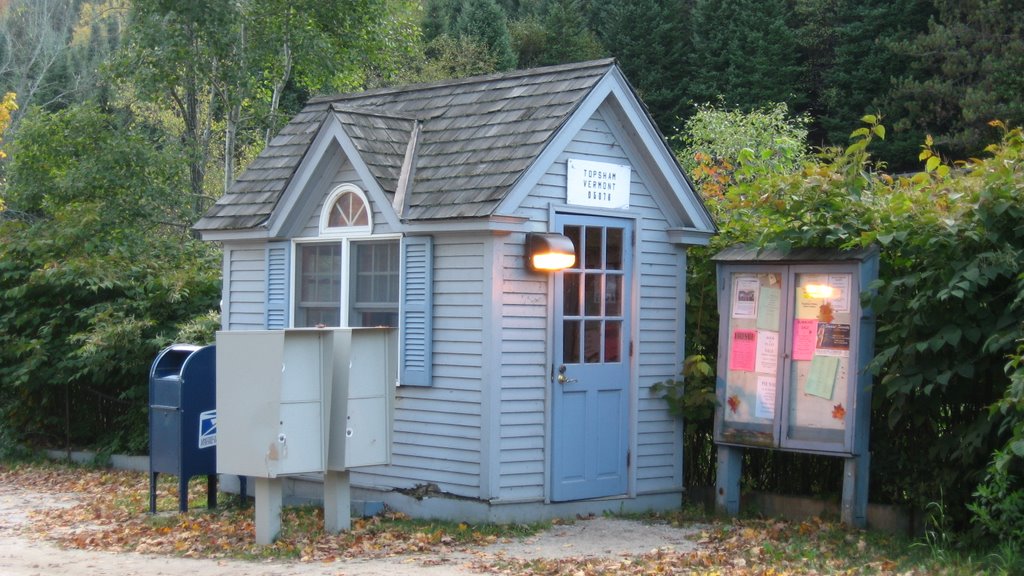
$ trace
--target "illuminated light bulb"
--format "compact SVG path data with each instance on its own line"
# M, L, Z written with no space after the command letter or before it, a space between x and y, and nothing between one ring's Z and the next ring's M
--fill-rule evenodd
M533 255L532 260L532 265L534 269L541 270L560 270L571 267L575 264L575 254L571 253L570 254L552 252L550 253L542 253Z

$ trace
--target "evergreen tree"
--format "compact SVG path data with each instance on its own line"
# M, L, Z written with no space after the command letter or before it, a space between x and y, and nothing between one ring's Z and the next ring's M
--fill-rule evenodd
M462 0L427 0L422 27L423 38L428 43L439 36L452 34L454 28L461 10Z
M491 54L496 58L498 70L508 70L514 68L516 64L516 57L512 48L506 13L495 0L464 0L454 26L451 31L453 36L464 36L477 38L487 45Z
M801 111L806 107L807 100L796 30L789 21L792 3L788 0L697 0L691 17L693 50L691 64L692 96L698 103L722 100L726 106L748 110L774 102L787 102L793 110Z
M896 127L932 134L945 152L959 157L977 154L997 134L987 123L995 118L1012 125L1024 123L1024 36L1024 0L980 0L972 2L953 0L935 0L937 15L929 22L928 31L911 40L896 45L900 56L909 60L910 71L899 79L889 98L890 105L902 107L902 113Z
M902 75L909 64L892 50L892 45L914 36L925 29L932 0L841 0L837 2L825 0L821 11L834 15L832 39L826 43L813 34L810 18L801 33L809 63L820 62L821 55L827 53L827 60L820 69L812 69L810 86L812 102L810 111L815 118L815 144L846 145L851 127L865 114L880 114L890 127L902 111L884 99L892 85L892 78ZM885 140L875 143L875 153L887 162L890 169L903 170L917 167L917 154L923 138L919 133L893 129L889 131Z
M588 11L584 0L551 0L546 3L543 24L546 40L540 61L541 64L556 64L590 60L600 57L604 52L594 33L590 30L586 16Z
M594 18L599 39L607 52L616 57L626 76L635 87L658 125L664 130L674 132L671 128L677 123L680 117L688 115L690 99L686 89L690 80L687 57L692 48L687 26L691 9L690 0L607 0L594 7Z

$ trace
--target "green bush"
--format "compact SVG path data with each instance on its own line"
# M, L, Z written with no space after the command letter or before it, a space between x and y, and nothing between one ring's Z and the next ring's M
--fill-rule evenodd
M871 500L907 504L920 509L942 497L954 526L965 529L969 516L967 507L993 455L1011 433L1007 426L1013 417L1008 411L991 409L1003 399L1010 382L1003 365L1024 332L1024 138L1020 130L992 123L1003 130L1003 139L987 149L988 157L953 163L943 162L927 140L921 148L922 172L896 178L874 163L868 150L872 141L885 137L885 129L875 117L867 116L847 147L822 150L793 169L757 164L757 150L742 151L733 158L714 158L695 167L695 181L722 229L717 244L742 242L784 250L806 246L843 249L877 245L881 248L879 280L863 295L877 317L876 354L869 365L873 375ZM688 354L702 353L713 363L717 325L712 315L693 306L714 307L714 298L702 294L715 284L707 258L720 244L692 252L688 312ZM793 493L804 484L804 469L767 474L752 470L754 488ZM769 453L762 465L777 471L786 454ZM838 490L839 474L834 483L823 490ZM697 332L691 320L703 322Z
M216 308L220 293L220 270L218 250L191 237L188 227L190 200L180 148L173 142L156 139L153 132L87 105L52 114L33 111L25 118L13 143L9 185L4 194L8 210L0 214L0 419L15 441L48 446L71 445L143 453L147 447L148 366L159 349L179 337L179 331Z

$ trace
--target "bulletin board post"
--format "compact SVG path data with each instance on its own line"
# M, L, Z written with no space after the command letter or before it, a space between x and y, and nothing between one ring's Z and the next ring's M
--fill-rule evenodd
M720 323L716 392L717 400L714 434L717 450L716 508L721 514L739 514L743 449L752 448L792 451L844 458L841 519L845 524L864 528L867 519L871 374L865 368L873 355L875 323L870 307L862 306L862 295L869 290L878 273L878 251L876 247L847 251L808 248L781 252L736 245L715 255Z

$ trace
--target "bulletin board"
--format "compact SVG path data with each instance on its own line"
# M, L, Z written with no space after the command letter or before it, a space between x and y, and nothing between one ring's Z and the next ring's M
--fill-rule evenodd
M730 278L728 296L730 302L728 318L721 319L727 325L725 387L722 410L723 417L722 434L734 440L757 444L774 444L774 431L779 394L777 390L782 322L782 290L783 274L776 272L757 273L751 272L735 272Z
M877 251L847 252L814 250L778 255L735 247L716 255L718 270L717 284L720 319L717 371L715 438L721 444L776 448L830 454L850 454L864 446L869 415L870 374L864 367L872 352L874 323L871 313L861 307L861 288L877 275Z

